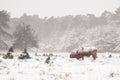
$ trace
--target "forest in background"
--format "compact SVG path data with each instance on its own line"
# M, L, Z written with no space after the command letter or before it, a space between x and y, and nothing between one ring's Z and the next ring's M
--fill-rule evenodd
M37 15L27 15L25 12L21 17L17 18L9 18L8 24L9 28L5 29L6 32L8 32L7 36L7 38L2 38L4 37L0 36L0 47L2 50L2 46L9 47L14 43L14 33L19 26L20 24L24 23L30 25L30 27L34 30L34 34L38 36L37 37L39 47L35 48L41 51L46 51L51 52L58 51L63 52L70 51L78 47L90 46L94 46L99 50L97 51L106 52L119 52L120 50L120 7L113 12L105 11L99 16L98 17L93 14L81 15L71 15L59 17L55 17L53 16L49 17L41 18ZM11 38L7 39L8 38L8 34L12 34L11 35L12 37L9 36ZM2 44L4 43L1 41L5 41L6 44ZM30 48L34 50L34 46ZM2 18L0 17L1 18L0 20L2 23ZM1 34L3 34L2 32Z

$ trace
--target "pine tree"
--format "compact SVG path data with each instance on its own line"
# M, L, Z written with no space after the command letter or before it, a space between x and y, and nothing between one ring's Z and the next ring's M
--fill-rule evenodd
M1 12L0 10L0 49L6 49L8 46L5 41L5 39L9 39L13 37L8 33L4 30L8 28L9 28L8 21L9 23L10 18L9 13L5 12L7 11L2 10Z
M15 31L13 35L14 35L15 39L15 43L14 41L13 46L14 48L22 50L26 48L31 48L35 47L38 48L38 44L36 43L38 43L37 36L34 35L34 31L31 29L30 25L27 25L23 23L22 25L18 25L18 26Z

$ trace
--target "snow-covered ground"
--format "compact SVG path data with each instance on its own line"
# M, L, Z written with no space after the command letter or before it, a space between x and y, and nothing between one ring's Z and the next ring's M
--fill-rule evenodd
M24 60L18 60L16 55L14 59L3 59L1 55L0 58L0 80L120 80L120 54L112 54L112 56L110 59L109 56L111 54L107 53L98 53L98 58L94 61L91 56L90 58L85 57L85 60L70 59L69 57L69 53L55 53L55 56L52 56L50 62L50 64L46 64L45 61L47 57L48 56L43 56L43 54L42 53L38 53L41 55L37 56L33 55L35 54L31 54L32 59Z

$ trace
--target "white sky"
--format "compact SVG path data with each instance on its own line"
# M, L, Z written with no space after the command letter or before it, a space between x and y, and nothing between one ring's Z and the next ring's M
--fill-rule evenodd
M81 15L85 14L90 13L97 15L95 16L100 16L103 11L105 10L109 11L114 12L115 9L119 7L120 7L120 0L0 0L0 10L7 10L9 13L10 11L11 17L19 17L23 15L23 13L27 13L28 15L39 14L40 18L41 17L49 16L47 17L54 16L59 16L72 15L83 14Z

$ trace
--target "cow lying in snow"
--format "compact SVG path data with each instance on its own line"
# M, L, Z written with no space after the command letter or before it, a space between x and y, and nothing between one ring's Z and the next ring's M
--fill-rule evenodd
M78 59L82 58L82 60L84 60L84 56L90 57L91 55L95 61L96 57L97 59L97 49L93 47L84 47L86 48L82 48L76 49L73 51L72 52L70 55L70 58L74 58Z
M28 53L26 48L25 50L24 48L23 54L22 54L17 58L20 59L31 59L31 58Z
M10 47L7 53L8 54L6 54L2 57L5 59L13 59L14 57L12 54L13 51L14 53L13 47Z

